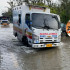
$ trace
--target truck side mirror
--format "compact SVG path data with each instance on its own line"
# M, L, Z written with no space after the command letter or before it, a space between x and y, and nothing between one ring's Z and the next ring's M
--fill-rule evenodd
M32 26L32 21L30 21L30 25Z
M32 25L32 21L31 20L29 26L31 29Z

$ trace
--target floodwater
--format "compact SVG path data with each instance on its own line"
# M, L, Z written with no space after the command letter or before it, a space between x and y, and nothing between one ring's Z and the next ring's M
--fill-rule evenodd
M51 48L37 49L32 49L34 48L24 46L24 44L18 41L17 38L16 39L13 35L13 27L11 23L10 26L6 27L7 26L0 26L0 70L70 70L70 38L68 37L63 36L62 39L61 45L59 47L55 48Z

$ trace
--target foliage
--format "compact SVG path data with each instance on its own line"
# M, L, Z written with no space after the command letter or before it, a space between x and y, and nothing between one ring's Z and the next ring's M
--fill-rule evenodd
M54 13L60 15L61 19L62 24L63 23L67 23L70 18L70 14L69 16L70 12L70 0L58 0L62 3L58 5L56 3L52 3L51 0L50 0L23 0L29 4L30 2L31 1L31 4L36 5L47 7L49 7L51 9L51 13ZM11 3L11 0L7 3L10 5L10 8L8 8L8 12L5 12L1 15L9 17L11 21L12 19L12 10L15 5L14 6L12 1ZM20 5L23 3L22 1L18 0L17 4ZM46 1L47 1L48 5L46 5Z
M61 5L59 11L60 9L60 14L59 14L61 17L61 21L65 23L67 23L69 21L70 17L69 13L70 15L70 4L69 0L62 0Z
M54 13L60 15L61 19L61 22L66 24L70 19L70 14L69 16L70 12L70 1L68 0L60 0L61 4L57 5L58 4L52 4L50 5L51 13Z
M8 12L1 13L3 14L1 15L8 17L11 23L13 21L12 16L13 18L12 12L13 6L14 8L13 2L11 2L11 0L8 2L6 3L8 3L10 7L8 7Z
M10 22L12 22L12 14L11 10L7 10L9 11L7 12L2 13L2 15L9 18Z

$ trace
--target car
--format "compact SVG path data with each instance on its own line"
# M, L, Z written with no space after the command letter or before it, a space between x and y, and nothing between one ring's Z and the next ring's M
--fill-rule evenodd
M62 23L61 24L62 36L64 36L62 35L68 36L67 32L66 31L66 24Z

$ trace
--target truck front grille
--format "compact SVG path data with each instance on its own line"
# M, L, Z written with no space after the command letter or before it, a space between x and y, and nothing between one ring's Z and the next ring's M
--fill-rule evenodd
M57 42L57 39L52 40L54 39L52 38L40 38L39 42L40 40L40 44L41 43L53 42Z

